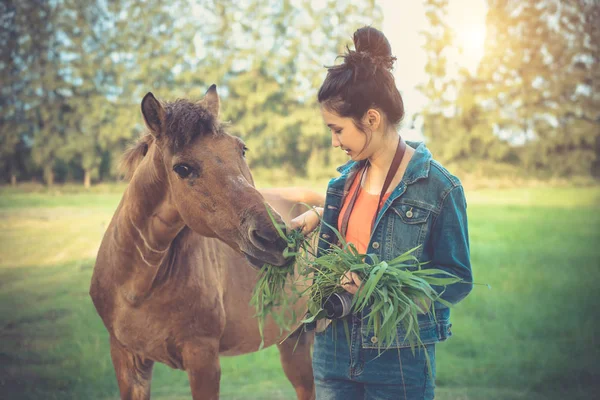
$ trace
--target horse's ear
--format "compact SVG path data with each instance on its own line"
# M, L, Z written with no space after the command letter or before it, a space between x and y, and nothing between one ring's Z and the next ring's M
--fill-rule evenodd
M220 102L216 86L215 84L212 84L207 91L203 100L203 104L208 110L212 114L218 119L220 108Z
M162 105L154 96L150 91L144 97L142 101L141 106L142 113L144 117L145 122L151 134L155 137L159 136L163 130L165 118L165 111Z

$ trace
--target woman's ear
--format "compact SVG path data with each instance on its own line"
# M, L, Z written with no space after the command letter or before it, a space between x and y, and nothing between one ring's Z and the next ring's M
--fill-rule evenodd
M374 131L378 129L381 125L381 115L379 111L375 109L370 109L366 112L365 116L365 120L364 123L372 130Z

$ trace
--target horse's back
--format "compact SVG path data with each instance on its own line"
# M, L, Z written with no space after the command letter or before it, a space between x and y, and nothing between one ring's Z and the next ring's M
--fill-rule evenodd
M298 187L287 187L283 188L272 188L259 190L266 202L270 204L281 216L285 223L289 224L290 220L301 214L307 210L306 203L310 206L323 206L325 199L323 195L309 189Z

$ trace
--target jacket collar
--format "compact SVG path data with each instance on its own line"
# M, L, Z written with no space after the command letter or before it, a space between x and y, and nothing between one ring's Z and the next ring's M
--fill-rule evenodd
M407 166L407 168L402 179L407 184L411 184L422 178L427 178L429 174L430 164L432 157L431 152L428 150L423 142L418 142L406 141L407 144L416 150ZM351 160L336 169L344 176L346 176L354 169L359 168L360 162L356 162Z

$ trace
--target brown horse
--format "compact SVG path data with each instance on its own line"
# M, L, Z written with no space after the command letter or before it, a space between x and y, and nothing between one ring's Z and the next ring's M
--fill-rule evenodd
M249 304L252 291L257 279L257 268L266 263L283 266L285 243L279 237L267 212L263 196L256 190L244 156L246 148L241 140L226 133L224 125L218 122L219 98L214 84L202 100L195 103L185 100L162 104L149 92L141 102L142 113L149 132L125 155L124 162L130 182L105 234L98 254L90 289L92 300L109 333L111 354L122 399L149 399L153 363L157 361L188 372L193 399L215 399L219 397L220 371L219 356L244 354L258 350L261 340L253 310ZM264 332L265 347L277 343L284 371L300 399L314 399L314 388L310 351L312 336L300 332L279 344L289 332L281 332L272 320L268 320ZM278 211L286 217L293 203L286 194L269 191L267 200L279 204ZM295 306L297 316L302 316L306 304L300 301Z

